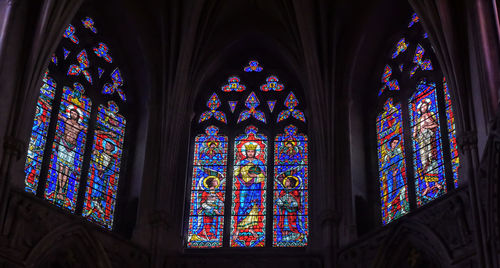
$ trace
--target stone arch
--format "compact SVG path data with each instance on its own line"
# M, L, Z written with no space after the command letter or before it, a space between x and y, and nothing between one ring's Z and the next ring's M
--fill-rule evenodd
M79 225L75 225L73 221L55 229L44 236L29 253L26 259L26 267L112 267L109 259L103 247L86 229Z
M447 267L451 260L451 256L450 251L442 240L434 231L425 225L414 221L406 221L395 228L393 233L386 237L374 262L373 267L396 267L400 268L409 267Z

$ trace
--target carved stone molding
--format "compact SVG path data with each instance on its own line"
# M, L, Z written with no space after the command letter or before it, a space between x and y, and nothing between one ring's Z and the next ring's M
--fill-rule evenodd
M338 256L339 267L400 267L393 260L397 257L398 261L406 262L406 258L428 262L437 261L436 254L440 256L439 262L446 263L471 261L470 254L475 248L473 241L473 226L470 221L468 195L468 189L464 189L449 194L441 199L435 201L424 209L415 212L387 226L381 227L373 231L372 235L366 236L351 245L341 250Z
M62 263L70 265L76 261L85 263L94 267L148 267L149 257L145 250L118 236L105 231L99 226L89 223L77 216L65 213L58 208L25 193L13 192L9 201L9 207L3 232L8 235L0 238L0 261L8 259L9 263L14 263L28 267L36 267L60 264L56 256L61 255ZM86 256L78 256L82 254Z

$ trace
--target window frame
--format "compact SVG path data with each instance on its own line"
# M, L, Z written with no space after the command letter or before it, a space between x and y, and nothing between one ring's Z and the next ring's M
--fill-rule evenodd
M213 79L207 82L208 87L204 86L202 91L198 95L194 104L194 117L191 123L191 131L185 190L185 198L183 228L183 249L188 252L198 253L223 252L254 251L258 252L262 250L272 248L276 250L292 250L303 251L310 245L310 233L311 205L310 196L311 180L308 173L308 214L307 245L300 247L273 247L273 241L274 169L275 140L277 136L285 133L285 126L294 125L297 129L297 134L307 135L307 109L304 96L298 81L278 68L269 67L272 63L268 65L259 57L252 56L239 65L234 65L215 74ZM196 137L205 133L205 129L210 126L216 126L219 130L218 135L226 136L228 141L226 172L226 190L224 202L224 221L222 247L200 248L187 246L188 241L191 195L191 189L193 181L193 163ZM256 132L267 137L267 174L266 178L267 186L265 195L266 203L266 208L265 242L263 247L234 247L230 246L231 227L232 191L235 159L234 150L236 136L245 135L245 129L249 126L254 126L259 130ZM256 109L262 111L266 118L266 124L251 117L239 123L236 123L241 111L246 110L245 101L251 92L255 93L260 103ZM212 118L202 122L198 122L201 114L209 109L206 104L212 93L216 93L222 105L216 110L225 112L227 124ZM280 122L276 122L278 115L282 110L286 110L284 102L291 91L299 102L296 108L304 113L306 122L299 121L291 116ZM273 91L262 92L259 85L265 84L268 77L273 75L277 76L280 84L284 84L284 90L279 92ZM233 76L240 77L240 84L247 86L243 92L223 92L220 88L229 83L228 79ZM244 69L252 59L258 61L263 68L262 72L245 72ZM273 112L269 111L267 100L276 100ZM230 109L228 101L238 101L233 114Z
M372 144L376 144L375 155L377 171L377 192L380 217L382 226L386 226L398 221L402 217L424 208L458 189L455 185L452 165L450 137L448 129L447 112L447 104L445 96L444 82L445 78L434 50L429 36L424 37L425 31L420 18L411 28L405 25L405 29L392 36L386 46L389 48L380 61L377 70L381 70L379 77L382 77L385 66L389 65L392 69L391 79L397 79L399 83L399 91L392 91L386 88L382 94L378 96L375 117L370 121L375 123L371 128L376 130ZM435 90L437 105L438 121L443 155L444 177L446 188L444 193L421 205L417 205L417 191L415 183L417 179L414 169L414 153L412 133L412 123L410 117L409 102L417 91L417 85L423 79L436 84ZM408 190L409 212L393 219L384 225L382 221L382 197L380 192L381 182L378 153L378 131L376 126L377 118L384 110L384 104L389 99L393 100L394 105L400 104L402 118L404 146L404 159L406 166L406 183ZM409 74L410 68L414 66L413 60L417 44L421 45L424 49L423 59L430 59L434 70L426 70L418 69L412 78ZM404 37L406 43L410 43L406 50L393 59L391 54L395 51L398 41ZM404 63L403 72L399 72L398 66ZM381 81L378 85L377 91L385 84ZM408 22L412 20L410 14ZM454 106L449 106L452 111Z
M107 38L106 30L102 31L96 14L90 10L83 8L77 12L69 24L64 26L64 31L70 24L74 27L78 41L78 45L62 34L53 55L57 57L57 65L52 60L52 56L48 59L47 76L53 79L56 84L54 96L51 107L49 121L45 143L41 155L41 163L37 186L34 193L25 189L24 191L33 196L41 199L55 209L65 214L75 216L86 222L110 232L115 232L122 208L120 200L123 199L122 193L128 191L127 186L130 178L126 175L129 155L129 143L133 136L131 120L132 110L129 99L123 101L116 92L107 96L101 92L105 83L111 83L110 75L116 68L120 69L122 79L126 78L121 67L123 63L119 50L114 50L112 38ZM69 87L74 92L74 83L79 83L83 85L84 91L83 95L91 100L88 123L86 127L86 135L76 196L74 210L70 210L64 206L56 204L45 198L46 188L50 167L52 151L52 145L56 142L55 138L57 134L56 127L59 117L63 91L63 87ZM100 104L106 108L111 100L119 107L118 114L125 118L126 122L124 130L122 153L120 157L118 180L114 206L114 211L111 215L113 220L110 226L92 220L82 215L90 169L92 152L97 124L97 115ZM76 57L84 48L90 63L87 69L92 75L92 85L87 81L82 73L76 76L67 75L70 65L78 64ZM94 54L93 47L97 47L101 41L108 46L113 62L109 63ZM82 25L82 20L87 17L93 19L97 34ZM97 66L105 70L99 78ZM129 97L126 85L121 87L125 92L128 99ZM71 52L64 58L63 48ZM27 155L23 167L26 168L29 159ZM41 92L36 99L35 107L37 107ZM33 120L37 117L33 117L30 124L33 128ZM30 140L34 131L30 129ZM28 174L24 171L24 180ZM22 184L26 187L26 181Z

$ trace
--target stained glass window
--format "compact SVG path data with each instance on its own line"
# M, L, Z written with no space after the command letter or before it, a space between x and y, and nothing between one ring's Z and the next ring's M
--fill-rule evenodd
M36 107L35 116L25 167L25 190L73 213L81 214L89 220L109 229L113 228L113 222L124 146L125 130L125 116L118 113L119 107L125 105L124 80L117 65L112 64L111 49L105 43L99 42L97 23L90 17L77 15L64 31L63 38L56 50L49 59L49 66L45 74ZM53 77L57 77L57 84Z
M214 126L210 126L206 128L205 134L196 136L193 163L193 175L191 191L189 221L188 247L199 248L221 247L223 240L224 214L224 203L226 186L227 154L228 144L227 137L218 135L218 128Z
M218 92L202 92L203 98L193 124L195 132L193 153L189 209L186 213L186 229L185 242L187 248L217 248L221 247L242 248L265 247L305 247L308 243L309 228L308 213L309 208L308 195L309 191L307 137L304 133L306 117L298 95L290 90L286 81L280 81L276 74L267 73L257 60L243 62L243 67L238 68L235 74L228 74L229 79L213 86L222 89ZM283 126L289 121L293 121L294 125ZM230 178L226 183L226 175Z
M265 114L261 111L255 109L260 105L260 102L254 92L251 92L249 96L247 98L245 102L245 106L249 109L247 110L242 111L238 119L238 123L248 119L248 118L253 117L258 120L263 122L266 123L266 121Z
M447 120L448 136L450 144L450 151L451 163L453 175L453 179L455 188L459 187L458 186L458 175L459 161L456 136L456 131L453 111L451 103L451 99L446 80L443 76L443 86L445 98L446 106L446 116Z
M45 198L51 202L69 210L73 212L76 206L76 201L80 179L84 151L91 106L91 102L89 98L85 96L83 86L78 83L74 83L74 89L64 86L59 112L55 137L53 142L45 193Z
M418 207L426 204L449 192L451 188L458 188L458 177L459 161L455 133L454 117L447 85L435 56L427 34L424 30L417 14L412 14L402 36L396 40L390 51L390 55L382 73L382 86L379 92L379 105L383 107L377 118L376 126L377 130L379 178L380 184L381 210L382 223L386 224L409 212L411 203ZM398 99L401 103L393 104L393 99ZM444 152L449 144L450 154ZM444 113L446 117L440 119L440 113ZM401 105L407 102L407 110ZM412 171L408 175L406 166ZM447 174L447 170L451 170L451 174ZM407 126L402 122L408 122ZM405 137L410 140L404 141Z
M393 105L392 99L388 99L384 106L384 110L377 118L378 157L379 161L380 195L381 195L382 217L383 225L409 212L408 193L406 171L402 117L401 104Z
M113 222L113 216L115 209L116 198L121 160L123 149L126 121L118 112L118 107L115 102L110 101L107 107L100 105L97 114L97 122L94 137L90 167L88 175L84 205L82 215L93 221L97 222L106 227L111 229Z
M40 90L40 96L37 102L35 116L28 151L25 168L25 187L26 191L36 194L43 158L43 155L46 142L46 138L49 127L53 102L56 89L56 82L51 78L47 76L48 72L47 73L43 80L43 84Z
M446 192L446 186L445 179L441 137L440 132L438 107L436 92L434 83L423 80L418 85L415 94L410 101L409 106L411 122L411 130L413 141L413 152L414 171L416 179L415 183L417 198L417 204L422 205Z
M274 145L275 149L274 156L274 180L273 231L273 246L282 247L290 247L303 246L307 245L308 229L308 159L307 136L297 133L297 127L290 125L285 128L284 133L276 136Z
M232 195L231 224L231 247L264 247L266 214L267 163L267 152L268 148L267 137L258 133L258 129L254 126L250 126L245 129L245 134L239 136L235 138L234 149L234 165Z

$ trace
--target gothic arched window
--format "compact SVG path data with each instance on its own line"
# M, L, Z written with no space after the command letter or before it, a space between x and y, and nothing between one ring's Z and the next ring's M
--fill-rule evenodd
M382 221L384 225L410 212L410 203L420 207L450 191L458 186L458 175L459 161L455 133L454 117L446 81L440 68L430 42L417 14L413 14L403 35L398 38L391 52L381 78L382 86L379 92L380 111L376 122L378 145L379 172Z
M190 192L186 245L190 248L240 247L302 247L307 245L308 237L308 175L307 136L299 133L306 130L306 120L303 110L303 105L292 90L273 72L269 72L253 59L234 75L230 75L217 90L206 92L206 106L197 113L193 127L198 130L194 139L191 185Z
M126 97L122 87L124 83L121 72L116 63L111 50L104 41L103 35L98 30L97 25L92 18L78 15L65 30L61 41L50 60L49 66L44 75L36 110L25 167L25 190L43 198L51 203L71 212L80 214L89 220L107 228L112 229L123 151L126 122L125 117L119 113L119 107L126 106Z

